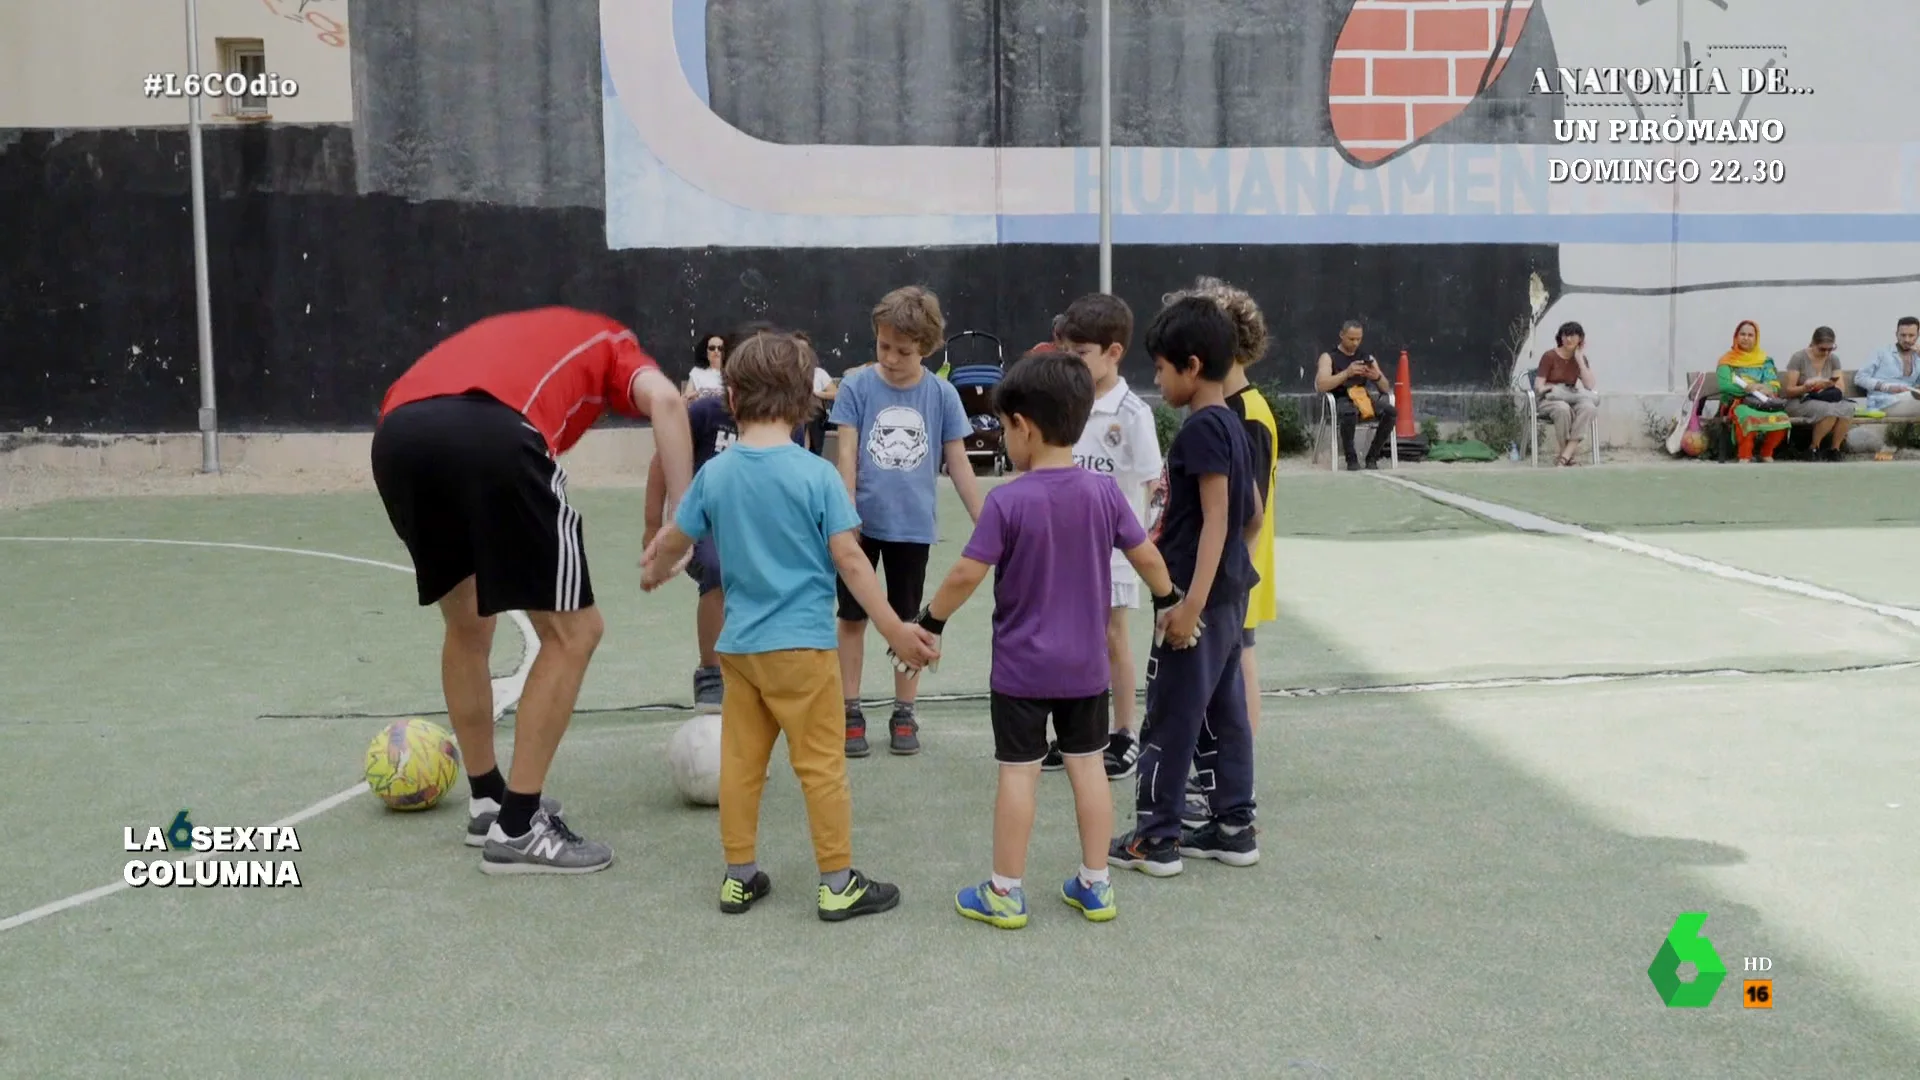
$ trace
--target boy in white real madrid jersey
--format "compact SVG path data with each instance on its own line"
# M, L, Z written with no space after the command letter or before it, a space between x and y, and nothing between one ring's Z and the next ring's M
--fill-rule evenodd
M1096 292L1078 298L1055 322L1056 346L1080 357L1093 374L1095 399L1092 412L1073 451L1077 466L1114 477L1143 528L1151 490L1160 481L1162 461L1153 411L1119 375L1119 364L1130 345L1134 318L1128 305L1117 296ZM1135 735L1136 675L1129 638L1129 612L1140 606L1140 579L1122 552L1112 553L1112 597L1107 628L1113 713L1105 766L1110 780L1132 777L1139 750ZM1050 745L1042 767L1050 772L1065 768L1057 745Z

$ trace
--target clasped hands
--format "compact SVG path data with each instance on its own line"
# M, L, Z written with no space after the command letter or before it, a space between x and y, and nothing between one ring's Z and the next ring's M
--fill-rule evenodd
M895 670L902 675L917 675L922 669L937 671L940 654L940 634L944 631L945 621L933 618L929 606L923 606L914 618L904 623L896 634L886 635L889 645L887 655Z

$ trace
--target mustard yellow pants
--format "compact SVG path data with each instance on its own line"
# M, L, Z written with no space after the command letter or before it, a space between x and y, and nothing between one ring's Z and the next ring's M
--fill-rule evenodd
M803 791L819 872L828 874L851 867L851 797L846 775L844 712L837 652L830 650L789 650L755 654L719 654L724 686L719 810L722 844L729 865L754 862L762 793L774 744L783 731L787 738L790 762Z

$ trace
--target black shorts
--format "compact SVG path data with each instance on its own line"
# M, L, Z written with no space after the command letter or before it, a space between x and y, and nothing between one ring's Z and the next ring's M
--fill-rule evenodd
M883 571L884 586L889 605L898 617L906 621L915 618L921 605L931 545L907 542L877 540L862 535L860 544L870 563ZM868 617L843 580L837 579L838 618L847 621L866 621Z
M1051 713L1056 741L1063 757L1086 756L1105 752L1109 744L1108 718L1110 693L1106 692L1089 697L1066 699L1043 699L1021 698L995 692L990 695L990 717L995 746L995 760L1004 764L1036 764L1044 759L1048 751L1047 722Z
M566 503L564 471L552 457L544 438L514 409L481 392L428 399L401 406L384 418L372 439L372 473L391 523L413 559L420 605L435 604L468 577L475 577L479 612L483 617L505 611L566 612L594 606L580 516Z
M1256 633L1254 629L1250 628L1243 628L1241 635L1241 645L1243 649L1253 649L1256 645Z

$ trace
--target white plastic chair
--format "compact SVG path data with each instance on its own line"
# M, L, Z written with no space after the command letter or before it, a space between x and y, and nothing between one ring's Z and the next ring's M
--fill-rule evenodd
M1328 448L1329 471L1340 471L1340 465L1350 448L1339 446L1338 415L1335 396L1331 393L1324 393L1325 423L1326 436L1323 444ZM1390 435L1390 466L1397 469L1398 463L1397 427ZM1357 442L1360 437L1360 431L1379 422L1363 420L1356 426L1355 437ZM1385 401L1397 410L1395 391L1389 390L1382 395Z
M1531 448L1531 464L1536 468L1539 463L1541 405L1537 392L1537 369L1528 369L1526 373L1526 385L1525 390ZM1593 465L1600 465L1600 443L1598 433L1598 406L1589 426L1588 441Z

